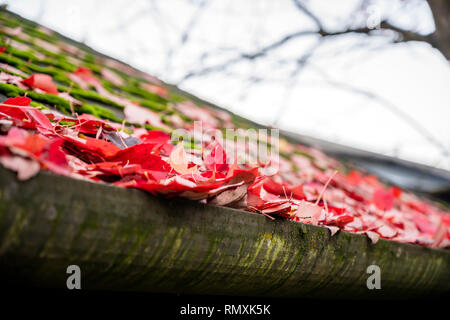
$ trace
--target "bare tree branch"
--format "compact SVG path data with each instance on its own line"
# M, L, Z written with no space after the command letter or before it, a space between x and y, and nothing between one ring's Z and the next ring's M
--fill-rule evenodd
M431 35L430 44L434 47L441 51L446 58L450 61L450 2L447 0L427 0L428 4L432 12L435 24L435 32Z
M246 60L250 61L263 57L293 40L307 36L320 36L321 38L336 37L351 34L365 34L369 36L376 35L381 36L387 32L392 36L392 33L397 36L392 37L392 42L396 43L401 42L416 41L420 41L428 43L434 47L440 49L443 55L450 60L450 39L438 41L435 39L442 34L450 36L450 28L445 29L449 22L448 19L439 19L440 15L446 15L442 11L442 7L448 10L450 6L445 0L429 0L433 13L437 25L436 30L441 30L440 33L436 32L429 35L423 35L407 30L402 29L394 25L387 20L381 21L379 28L373 29L365 26L354 28L350 27L343 30L333 31L326 30L318 17L310 10L305 6L301 0L293 0L294 4L300 11L313 20L317 27L317 30L299 30L289 34L251 53L241 53L234 57L220 64L209 66L188 72L179 82L180 83L190 78L194 77L203 76L213 72L219 72L227 69L231 66ZM438 28L438 24L443 26ZM443 22L438 21L443 20Z
M296 67L290 75L289 84L286 89L285 93L280 106L273 122L273 126L277 126L283 115L287 109L289 103L289 99L298 81L298 76L301 70L305 68L309 60L313 55L316 50L322 45L323 41L319 40L296 61Z
M293 0L294 3L297 8L314 21L320 31L324 29L322 24L320 20L299 0Z
M330 37L336 37L351 34L365 34L369 36L376 35L381 36L385 34L392 37L392 42L395 43L413 41L419 41L428 43L442 52L442 53L449 61L450 57L450 5L448 1L444 0L428 0L436 25L436 30L433 34L423 35L397 27L387 20L380 21L379 29L372 29L366 26L356 27L351 27L337 31L330 31L325 28L319 18L300 0L292 0L297 9L310 18L317 26L317 30L299 30L289 34L251 53L241 53L234 57L220 64L209 66L188 72L180 81L180 83L190 78L201 76L214 72L222 71L235 64L247 60L255 60L262 57L279 48L291 41L301 37L318 35L323 38Z
M383 106L400 118L404 122L406 123L417 132L426 139L429 143L433 145L440 150L443 156L448 157L450 156L448 148L439 140L427 129L418 121L400 108L385 98L373 92L363 89L344 83L329 80L327 83L335 87L365 96L373 100L378 102L382 106Z
M363 27L365 28L357 28L334 32L327 32L323 30L302 30L289 34L278 40L251 53L242 53L220 64L203 68L199 70L194 70L189 72L181 79L179 83L193 77L203 76L210 73L224 70L231 66L244 60L255 60L262 57L286 44L286 43L298 38L308 36L321 36L322 38L333 37L353 33L370 34L373 30Z

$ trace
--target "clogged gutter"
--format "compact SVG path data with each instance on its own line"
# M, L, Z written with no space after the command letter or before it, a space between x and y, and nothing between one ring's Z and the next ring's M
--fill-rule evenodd
M322 226L329 229L332 235L341 230L364 234L374 243L383 238L441 248L450 247L450 216L447 209L394 186L386 186L374 176L347 169L344 165L313 148L291 143L282 138L277 141L281 157L263 162L239 162L236 151L249 149L239 142L230 150L211 135L200 141L194 136L196 121L209 130L223 128L234 129L249 125L225 112L197 104L167 88L157 79L114 60L97 56L83 47L68 43L51 30L22 21L20 23L6 12L0 12L0 94L8 98L0 106L0 164L17 172L19 179L29 179L42 169L74 178L138 189L167 197L177 196L218 205L230 206L262 214L271 219L280 218ZM189 138L182 140L173 138L176 129L184 129ZM268 165L278 167L276 173L269 172ZM268 140L266 144L270 149L276 141Z

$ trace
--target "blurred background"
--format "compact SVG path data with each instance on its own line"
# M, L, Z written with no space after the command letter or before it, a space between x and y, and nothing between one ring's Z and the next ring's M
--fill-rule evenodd
M374 1L354 0L329 1L321 0L260 0L256 1L180 0L77 0L11 0L0 2L8 5L8 9L88 45L95 49L150 73L163 80L257 122L278 127L294 132L443 169L450 171L450 2L446 0L378 0Z

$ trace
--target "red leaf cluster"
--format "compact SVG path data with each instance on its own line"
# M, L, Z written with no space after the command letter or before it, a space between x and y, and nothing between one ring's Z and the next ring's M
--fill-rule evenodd
M75 117L67 117L54 112L44 113L29 105L31 100L26 97L9 98L0 105L0 119L3 130L0 135L0 164L17 172L20 179L30 178L42 168L62 175L125 187L135 188L169 197L178 196L218 205L225 205L260 213L273 219L277 217L327 227L333 236L338 230L364 234L374 243L383 238L429 246L450 247L450 219L447 212L397 187L387 188L374 176L352 171L347 175L336 173L333 161L315 149L309 150L315 161L297 156L298 175L292 177L290 165L280 158L278 173L267 177L264 165L253 167L246 164L238 165L236 158L231 164L223 146L215 140L205 145L202 152L186 149L181 141L174 145L169 134L156 130L136 129L130 133L125 133L121 126L86 114ZM35 75L23 82L28 86L42 90L52 90L46 78ZM76 73L83 81L94 83L91 70L79 68ZM183 108L192 111L200 108L186 103ZM206 117L208 126L215 125L210 115Z

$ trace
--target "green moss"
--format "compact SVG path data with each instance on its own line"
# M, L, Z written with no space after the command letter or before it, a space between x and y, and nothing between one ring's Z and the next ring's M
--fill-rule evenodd
M84 61L89 64L95 64L95 56L89 53L86 53L84 57Z
M0 71L3 72L16 76L23 78L27 78L26 77L20 74L18 74L6 68L0 68Z
M23 90L15 86L10 84L0 83L0 92L8 97L16 97L20 95L24 95L25 94L25 90Z
M287 154L282 152L279 152L279 155L288 160L290 159L290 155Z
M232 115L232 123L238 128L244 128L242 129L250 128L251 126L250 122L245 119L235 115Z
M148 130L157 130L162 131L167 133L171 133L171 130L166 128L162 128L154 126L148 125L149 124L144 124L143 127ZM134 126L141 127L137 125L136 125Z
M25 96L25 95L34 100L31 105L38 107L46 107L42 104L46 104L52 106L56 106L57 109L63 112L70 112L70 105L68 101L58 96L54 95L23 90L13 85L8 84L0 83L0 93L1 93L9 97Z
M0 53L0 62L8 64L17 68L20 69L24 68L26 65L26 64L23 60L8 54L4 53Z
M53 66L55 67L71 73L74 72L77 68L76 66L68 62L63 59L53 59L55 58L50 59L46 58L48 59L40 60L39 63L40 63Z
M59 83L68 86L72 85L73 82L65 75L65 73L53 67L43 67L32 63L25 66L24 64L21 68L19 67L22 71L27 72L30 70L35 73L41 73L50 75L53 79L54 80Z
M53 58L58 59L61 57L61 54L52 52L33 43L32 43L30 44L29 44L32 48L38 52L39 52L45 55L45 56Z
M68 92L75 89L79 89L80 88L79 85L74 82L70 82L72 83L69 86L65 85L58 85L57 83L57 88L59 92Z
M184 114L179 112L177 112L178 116L183 120L187 122L191 122L194 120Z
M448 203L442 200L438 199L434 200L439 203L445 211L446 210L450 210L450 203Z
M27 96L34 100L38 101L51 106L56 106L57 109L64 112L68 113L72 112L71 111L70 103L65 99L54 95L43 93L39 93L31 91L27 91Z
M59 75L65 76L64 75L61 71L54 68L45 66L45 67L35 64L29 64L28 67L31 70L37 73L42 73L50 75L53 77Z
M107 89L109 92L114 93L117 88L116 86L108 81L101 79L100 80L100 81L105 89Z
M186 98L178 94L171 92L169 92L169 100L175 102L179 103L187 100Z
M163 104L159 103L155 101L147 100L142 100L138 102L140 105L151 109L159 112L163 111L167 109L167 106Z
M116 69L109 67L107 68L118 74L125 82L130 83L135 80L135 79L131 77L125 73Z
M161 115L161 118L162 122L168 125L172 125L172 121L165 116L166 115Z
M76 124L76 122L74 121L67 121L66 120L58 122L61 124L59 125L68 126L72 126Z
M297 150L295 150L294 153L301 156L305 157L313 161L314 159L314 157L307 153Z
M201 150L202 148L200 144L196 144L195 142L191 141L183 141L183 145L185 149L190 150L188 149L195 150Z
M124 91L147 100L154 101L160 104L167 104L168 100L156 94L143 89L133 85L130 85L126 86L121 86L120 89Z
M101 70L102 68L98 65L91 63L83 63L84 66L88 68L94 73L98 75L101 75Z
M27 73L33 72L36 73L43 73L52 76L54 80L60 83L65 85L70 86L72 82L66 75L63 71L52 66L51 67L45 66L41 66L34 63L29 63L15 56L8 54L4 53L0 53L0 62L6 63L19 69ZM70 69L70 65L62 63L54 62L54 66L55 64L59 69L63 64L65 68ZM22 51L23 54L26 51Z
M49 42L55 44L57 40L53 37L37 29L36 26L25 26L24 28L22 24L23 30L23 32L35 38L38 38Z
M34 61L37 60L36 56L30 51L24 51L13 48L15 47L9 46L8 46L5 52L8 54L10 54L13 56L17 57L26 61L30 60Z
M68 86L72 86L74 88L79 88L79 85L72 81L67 77L64 75L59 74L54 76L53 75L53 80L57 82L58 83Z
M70 93L73 97L77 99L82 100L86 99L98 102L103 104L112 106L120 109L124 109L124 106L119 104L104 97L97 93L97 92L80 89L72 89Z
M16 36L10 35L3 35L6 37L21 43L32 46L33 44L30 42L20 38Z
M31 101L30 104L30 106L37 107L35 108L42 109L49 109L49 108L42 104L34 101Z
M6 16L1 11L0 17L0 21L1 21L3 25L13 28L15 28L20 26L20 23L18 21L6 18Z
M176 112L173 108L169 107L167 107L167 108L164 112L166 113L164 114L171 115L176 114Z
M76 108L77 112L82 113L88 113L100 118L104 119L108 119L113 121L116 122L122 122L122 119L120 119L111 111L107 109L97 105L83 104L83 105Z

